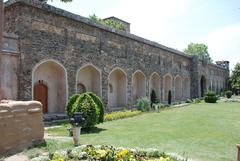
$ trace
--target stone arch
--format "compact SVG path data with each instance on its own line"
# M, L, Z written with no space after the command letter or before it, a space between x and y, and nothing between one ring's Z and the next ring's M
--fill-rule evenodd
M160 101L161 97L161 88L160 75L158 73L154 72L153 72L150 77L149 84L149 95L150 95L152 90L154 90L156 94L158 100Z
M205 92L206 92L206 87L207 87L206 83L206 79L205 76L202 75L200 81L200 96L203 97Z
M183 89L182 87L183 94L183 98L186 99L190 98L190 78L186 77L185 79L184 77L183 84Z
M47 108L48 113L63 113L65 108L68 95L67 78L67 74L66 70L63 65L62 65L58 62L56 60L50 59L49 60L45 60L36 65L33 69L32 74L32 98L37 97L33 95L36 94L36 87L35 89L37 83L38 84L42 82L44 82L45 86L47 86L47 104ZM35 98L35 99L39 99L37 98Z
M164 101L167 101L168 99L168 93L170 89L172 92L172 75L170 74L166 74L163 78L163 97Z
M108 107L113 107L117 108L120 107L124 107L126 106L127 98L127 74L120 68L114 68L110 73L108 77L108 103ZM111 86L112 89L109 88ZM111 90L113 91L110 91Z
M142 97L146 96L146 77L142 71L138 70L134 72L132 76L132 95L133 103L136 103L137 99Z
M87 64L82 67L77 71L76 80L76 93L88 92L92 92L101 97L101 74L100 70L98 70L95 66L91 64Z
M182 77L179 75L177 75L174 79L174 96L175 100L179 100L178 101L182 99L182 93L183 95L182 88Z

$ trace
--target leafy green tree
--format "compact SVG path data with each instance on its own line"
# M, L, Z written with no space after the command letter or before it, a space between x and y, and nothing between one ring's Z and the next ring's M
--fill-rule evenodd
M72 2L74 0L59 0L62 2ZM40 0L38 1L46 2L49 0ZM54 0L50 0L52 1Z
M234 68L231 75L231 79L230 77L232 87L234 88L238 87L239 89L240 85L240 63L237 63Z
M116 29L125 31L124 25L120 22L113 20L109 19L105 20L98 17L94 14L93 15L89 15L89 19L93 20L94 21L103 25L111 27Z
M204 44L200 43L191 43L189 44L188 45L186 49L184 49L184 52L189 55L196 55L200 58L202 59L206 59L210 62L212 62L212 58L210 56L208 52L208 46Z

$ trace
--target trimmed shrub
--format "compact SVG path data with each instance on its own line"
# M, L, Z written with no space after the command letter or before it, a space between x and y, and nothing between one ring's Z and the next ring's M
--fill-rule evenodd
M225 93L227 98L229 98L227 99L231 98L233 93L231 92L233 91L226 91Z
M190 99L188 99L184 102L187 103L192 103L194 101Z
M70 111L74 111L71 109L73 108L73 104L75 103L77 99L80 95L81 94L75 94L73 95L68 99L66 108L66 112L69 117L71 117L73 113Z
M97 106L97 107L99 114L98 123L103 123L104 119L104 106L102 100L95 94L91 92L87 92L88 95L91 96L91 97Z
M196 98L195 100L194 98L194 103L201 103L202 101L202 99L200 98Z
M155 111L159 111L160 109L165 108L165 105L161 103L156 103L158 104L153 104L153 107Z
M142 111L136 110L131 111L133 110L127 110L125 111L118 111L110 113L105 114L104 117L104 121L110 121L124 118L131 117L138 115L142 113Z
M216 103L218 98L217 98L216 94L212 91L209 91L205 93L205 95L204 99L206 103Z
M169 89L168 94L168 104L171 105L172 99L171 89L170 91Z
M139 110L144 111L149 111L150 109L150 100L146 97L141 97L143 98L139 98L137 101L137 105Z
M82 112L85 120L83 127L84 128L90 128L95 126L98 122L99 114L99 110L97 110L97 106L96 104L90 95L86 93L82 93L77 99L72 108L72 109L71 113L78 112Z
M154 104L158 103L157 97L155 91L156 90L151 90L150 99L151 103L151 107L153 107L153 103Z

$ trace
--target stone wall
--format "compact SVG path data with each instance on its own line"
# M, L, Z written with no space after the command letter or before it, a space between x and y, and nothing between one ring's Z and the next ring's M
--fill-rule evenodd
M17 100L18 98L18 82L19 62L19 57L18 42L18 38L16 35L7 33L4 33L3 42L3 47L2 52L0 49L0 74L1 72L0 81L0 100L3 99L8 99Z
M132 74L138 70L142 72L146 78L146 96L150 95L150 86L149 84L151 76L155 71L160 77L160 101L163 101L164 85L163 80L168 74L172 79L170 87L174 97L175 77L179 76L183 79L188 78L191 83L191 97L199 97L199 77L202 73L201 70L207 68L212 65L202 66L199 60L186 55L179 51L125 32L116 30L96 23L88 19L45 4L35 4L34 1L26 0L11 0L6 5L5 17L6 21L5 26L5 31L14 33L19 36L20 59L19 84L19 99L24 100L29 100L33 98L33 87L34 83L32 79L34 73L34 69L43 62L50 60L55 62L61 66L65 71L67 79L66 92L69 97L76 92L76 77L80 68L89 64L95 67L101 74L101 96L106 104L108 103L109 77L110 73L116 69L120 69L125 73L127 82L126 97L127 106L133 105ZM226 73L226 69L221 68L221 72ZM213 66L214 70L218 70L218 67ZM206 77L211 76L207 72Z
M0 138L0 156L11 154L40 143L43 141L44 131L43 123L42 118L42 107L41 103L34 101L25 102L19 101L9 101L5 100L0 102L0 127L1 131Z

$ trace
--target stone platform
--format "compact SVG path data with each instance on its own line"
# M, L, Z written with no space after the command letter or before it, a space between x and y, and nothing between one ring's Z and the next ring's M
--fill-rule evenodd
M44 114L43 117L44 125L46 126L52 123L56 123L62 121L68 120L68 116L66 114L58 113L54 113L50 114Z

